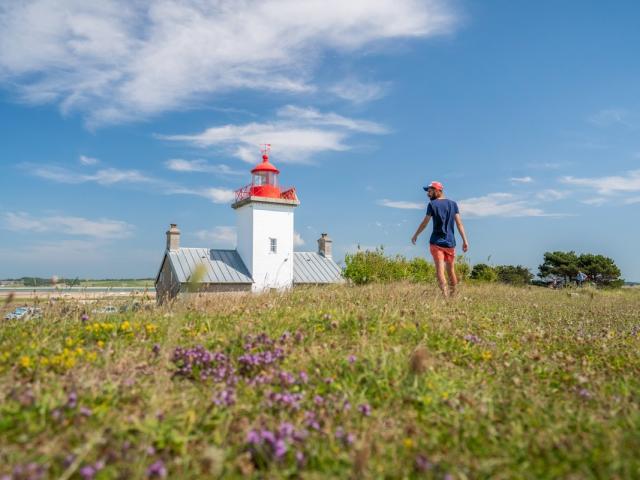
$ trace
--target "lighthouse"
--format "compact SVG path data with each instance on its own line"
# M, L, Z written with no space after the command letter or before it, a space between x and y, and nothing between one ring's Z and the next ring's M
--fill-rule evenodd
M318 250L314 252L294 252L294 209L300 205L295 187L283 188L279 182L280 171L269 161L269 144L261 148L262 160L251 172L251 183L235 191L235 199L231 207L236 211L237 241L236 249L211 248L211 246L191 247L181 247L181 232L176 223L172 223L166 233L166 247L155 281L156 297L159 304L196 292L198 295L234 292L263 292L273 289L282 290L297 285L323 285L343 282L342 271L332 257L332 239L324 232L318 240Z
M262 151L262 162L251 170L251 183L235 191L235 201L232 206L236 213L237 241L237 251L253 279L252 291L261 291L272 289L285 289L293 286L294 274L294 209L300 204L294 187L281 188L279 180L280 171L269 160L269 145L264 145Z

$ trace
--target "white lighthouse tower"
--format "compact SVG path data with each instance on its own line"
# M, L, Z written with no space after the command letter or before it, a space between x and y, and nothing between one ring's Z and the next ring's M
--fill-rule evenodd
M284 289L293 286L294 270L294 208L300 204L296 194L295 188L281 189L278 180L279 170L269 160L269 145L265 145L262 151L262 162L252 170L252 183L236 191L236 198L232 206L237 215L237 251L253 279L252 291L262 291L273 288Z

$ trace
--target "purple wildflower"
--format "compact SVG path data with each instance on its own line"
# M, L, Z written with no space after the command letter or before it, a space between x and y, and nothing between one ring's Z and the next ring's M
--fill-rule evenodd
M428 460L424 455L420 454L415 458L414 465L414 467L416 471L421 472L425 472L429 470L433 467L432 463L428 461Z
M468 334L464 336L464 339L470 343L474 344L478 344L481 343L481 339L477 336L473 334Z
M79 412L82 416L89 417L92 415L92 410L89 408L85 406L81 406L83 407L80 407Z
M94 467L90 465L86 465L79 470L79 472L81 476L84 480L91 480L95 477L96 471Z
M304 336L302 332L299 329L295 334L295 339L296 343L300 343L304 340Z
M70 409L75 409L77 406L77 393L75 392L71 392L68 396L66 407Z
M581 398L586 399L590 399L592 396L591 392L587 389L585 388L581 388L578 392L578 394Z
M230 406L234 405L236 401L235 390L229 388L223 390L213 397L213 401L216 405L221 406Z
M308 375L306 372L302 371L299 374L300 382L304 384L308 383L309 379Z
M82 323L86 323L89 319L89 315L85 313L81 316L81 319Z
M161 347L160 346L158 343L155 343L152 347L152 353L157 356L159 355Z
M322 396L318 395L317 394L314 398L314 403L319 406L323 405L324 403L324 399Z
M167 471L165 466L162 460L158 460L152 464L148 467L146 472L148 477L153 478L165 478L167 475Z
M304 466L306 460L305 457L304 453L301 451L296 451L295 457L296 459L297 465L300 467Z
M349 364L352 364L356 362L356 356L352 354L348 356L347 360Z
M366 404L362 404L358 405L358 410L363 416L367 416L367 417L371 415L371 409L370 405L365 403Z

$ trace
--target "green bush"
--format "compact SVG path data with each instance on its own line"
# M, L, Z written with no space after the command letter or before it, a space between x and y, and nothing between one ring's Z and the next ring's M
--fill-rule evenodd
M493 282L497 281L498 277L497 273L494 268L487 264L481 263L474 265L469 278L476 280L489 282Z
M400 280L407 280L415 282L435 282L435 267L431 261L422 257L417 257L409 261L403 255L385 256L382 246L374 251L367 250L363 251L359 250L353 254L346 254L345 259L346 267L344 271L344 277L359 285L371 283L388 282ZM464 256L460 255L456 261L456 273L460 281L468 278L471 268Z
M515 266L511 265L500 265L495 267L496 274L499 282L507 284L518 285L529 285L533 277L533 276L529 269L520 265Z

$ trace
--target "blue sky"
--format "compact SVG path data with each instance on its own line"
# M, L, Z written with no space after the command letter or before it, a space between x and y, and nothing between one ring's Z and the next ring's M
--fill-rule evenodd
M640 233L640 94L639 28L640 6L637 2L560 2L371 0L367 1L234 1L95 2L40 0L0 5L0 165L0 278L28 275L106 278L154 276L162 256L168 223L180 224L183 246L233 247L235 216L229 205L233 190L249 182L250 167L260 160L259 143L272 143L272 160L281 170L281 183L296 186L302 203L295 213L298 250L314 250L320 231L332 235L337 259L357 247L384 245L387 252L427 256L425 233L416 247L409 243L426 207L422 186L433 179L444 183L447 196L459 202L470 240L470 261L527 265L535 271L547 249L601 253L614 258L628 280L640 281L640 257L633 246Z

